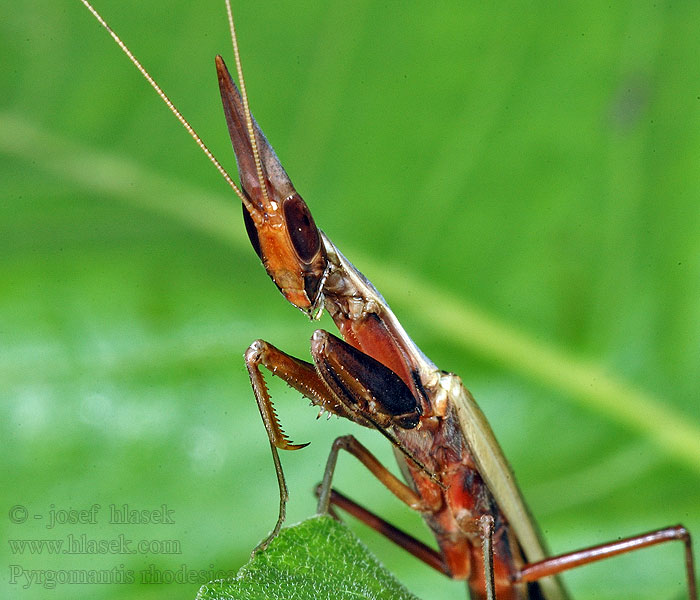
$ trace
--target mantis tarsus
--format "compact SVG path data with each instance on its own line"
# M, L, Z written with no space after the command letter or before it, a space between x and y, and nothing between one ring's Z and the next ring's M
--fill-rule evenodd
M238 188L175 108L116 35L112 35L214 163L243 202L245 226L253 246L269 274L286 299L313 319L327 309L345 340L318 329L311 339L312 363L296 359L259 339L246 351L246 362L257 401L269 436L280 488L280 514L271 536L260 545L264 548L283 523L287 489L277 449L300 449L303 445L292 444L282 432L259 367L263 366L301 392L323 410L377 430L392 442L407 485L392 475L352 435L339 438L333 446L319 494L319 511L326 512L331 504L343 507L409 548L419 558L453 578L467 580L472 598L543 598L553 600L569 597L553 575L570 568L634 549L672 540L685 542L689 597L697 599L690 536L681 525L557 557L549 558L508 465L482 413L457 376L438 369L411 341L379 293L319 229L251 115L248 106L231 12L227 3L241 92L235 87L220 56L216 62L224 109L238 165L242 187ZM436 537L440 550L435 551L398 532L331 488L337 455L342 448L355 456L403 502L422 513ZM108 29L86 0L81 0Z

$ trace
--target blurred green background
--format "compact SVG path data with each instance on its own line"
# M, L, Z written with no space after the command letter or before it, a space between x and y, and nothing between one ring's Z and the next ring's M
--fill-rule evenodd
M318 223L384 294L416 342L439 366L460 373L490 420L555 553L683 521L700 540L700 202L700 6L695 2L567 2L536 9L530 4L333 2L235 2L235 12L252 108ZM242 233L239 203L156 96L77 0L9 3L0 22L0 361L2 500L1 596L17 598L194 598L198 584L141 584L141 572L235 571L275 522L278 494L268 445L241 359L246 346L258 336L304 358L314 327L279 296ZM235 169L219 101L212 57L231 54L222 1L168 3L102 0L96 4L224 163ZM314 513L313 495L332 437L353 431L389 463L392 455L383 438L336 419L315 421L315 410L277 381L271 387L286 431L309 448L282 456L291 490L290 523ZM670 545L571 572L565 578L575 598L683 598L684 575L680 545ZM353 522L362 539L410 589L423 598L464 598L464 586L439 575ZM155 544L136 554L34 554L6 541L79 538L178 541L178 555ZM424 526L347 457L342 457L337 486L428 541ZM26 578L29 570L133 570L135 583L43 586ZM110 525L107 507L126 503L138 510L168 505L174 524ZM96 523L47 526L51 510L84 509L101 504ZM9 511L15 505L26 507L27 522L13 523Z

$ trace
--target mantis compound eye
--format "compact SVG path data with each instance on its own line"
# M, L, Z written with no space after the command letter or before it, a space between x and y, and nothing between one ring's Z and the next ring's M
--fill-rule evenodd
M258 233L253 221L245 205L241 204L242 208L245 228L250 242L253 247L256 254L262 261L262 253Z
M285 200L283 204L283 210L289 237L296 252L300 260L306 263L311 262L319 252L321 244L320 236L311 214L306 204L296 192L295 194Z

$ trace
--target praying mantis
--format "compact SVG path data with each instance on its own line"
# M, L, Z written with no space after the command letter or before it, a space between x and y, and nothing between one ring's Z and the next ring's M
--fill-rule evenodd
M489 467L484 457L460 455L459 464L476 461L476 471L496 469L497 473L489 484L489 473L482 473L487 488L505 485L506 491L497 492L496 504L505 503L514 496L515 508L507 509L503 515L496 515L496 536L503 538L504 534L499 528L506 520L516 527L516 522L527 521L527 511L522 504L516 487L509 487L507 465L502 464L502 458L487 426L458 380L437 370L417 349L403 331L382 299L358 271L343 257L330 240L316 230L307 208L297 200L285 175L271 185L274 199L256 198L248 207L248 230L254 245L272 277L284 295L292 304L313 315L320 309L325 299L327 309L337 317L336 322L360 348L372 354L372 348L382 344L390 347L390 359L378 351L379 362L396 374L405 387L396 381L390 387L403 390L396 393L405 398L396 411L378 413L365 406L357 413L349 409L350 404L338 400L348 393L349 380L340 380L330 401L323 393L349 363L328 367L330 357L346 354L346 359L357 365L351 372L353 380L363 380L367 373L381 371L381 367L373 363L368 364L335 339L316 333L313 343L316 371L311 371L307 365L297 362L290 364L286 372L290 380L299 382L323 408L366 425L370 425L389 437L402 453L404 463L417 487L424 485L431 489L421 494L439 496L451 487L438 472L409 442L401 440L393 429L429 431L433 426L433 434L447 423L461 431L458 435L467 436L468 422L478 423L476 435L458 444L462 450L484 444L487 450L496 455ZM228 101L228 120L234 143L243 178L247 178L244 197L255 196L256 186L265 191L266 186L258 177L274 179L269 173L283 173L266 143L260 142L262 159L256 159L248 112L236 97L235 89L227 86L223 66L219 63L218 68L224 91L225 106ZM279 363L290 359L267 346L251 346L248 363L257 394L272 439L278 446L285 446L285 441L276 430L277 425L256 374L258 364L264 363L276 370ZM281 218L279 227L286 228L291 218L296 226L293 231L309 226L310 234L297 239L287 233L284 239L292 241L297 258L287 250L281 254L278 233L270 234L267 241L261 215L255 213L255 205L265 206L264 212L272 215L275 211L274 203L282 204L294 196L294 206ZM505 581L516 577L511 565L504 568L508 572L490 586L481 581L472 583L472 592L475 598L483 591L484 597L540 597L533 594L541 593L550 598L564 597L564 593L556 590L523 591L523 586L517 588ZM493 532L483 534L476 525L463 524L457 528L467 537L476 535L488 545ZM538 537L534 530L529 533L515 533L516 544L495 553L501 560L504 554L516 554L516 546L525 544L525 537ZM448 416L453 407L467 405L473 413L471 417ZM310 267L302 272L303 285L292 281L294 272L302 263ZM407 498L411 495L406 489L392 482L392 491ZM353 451L368 463L372 461L363 450L354 447ZM326 377L317 378L324 364L330 370ZM442 425L429 426L422 421L426 417ZM428 506L420 505L420 510L436 515ZM380 377L384 385L391 377L387 374ZM359 305L354 313L349 297ZM384 333L365 329L368 322L370 328L379 328ZM431 413L439 403L445 406L439 411ZM329 482L322 493L331 494ZM452 448L452 442L445 442L442 448ZM410 404L420 397L423 404ZM472 538L468 544L471 549L476 547ZM470 573L475 573L474 564L469 564ZM334 501L327 494L322 501ZM410 502L420 504L415 498L409 497ZM483 433L484 439L478 440L479 432ZM449 568L454 575L456 566ZM360 332L347 333L355 328ZM464 558L464 551L457 553Z

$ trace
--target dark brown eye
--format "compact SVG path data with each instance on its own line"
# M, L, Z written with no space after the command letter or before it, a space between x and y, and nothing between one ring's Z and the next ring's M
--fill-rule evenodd
M246 231L248 235L250 242L259 258L262 260L262 255L258 233L253 221L248 211L242 203L244 222Z
M285 220L287 224L290 239L299 258L306 263L310 262L318 252L320 248L320 236L308 207L298 194L295 193L284 201L283 208Z

